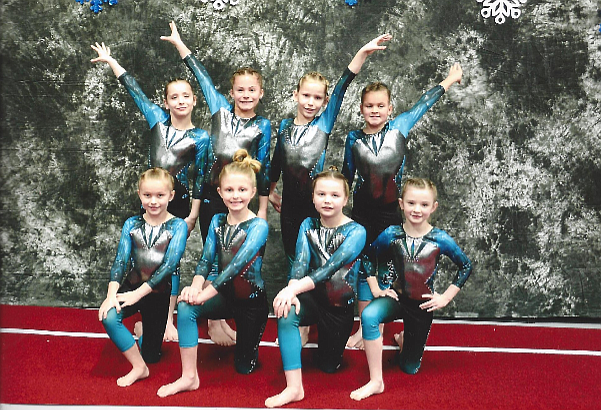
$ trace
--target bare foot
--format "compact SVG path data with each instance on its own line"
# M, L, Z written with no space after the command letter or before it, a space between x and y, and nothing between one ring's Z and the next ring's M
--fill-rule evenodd
M131 385L137 381L149 377L149 369L145 366L142 368L133 368L129 373L124 376L120 377L117 381L117 385L121 387L127 387Z
M346 344L346 347L355 348L362 350L364 349L364 347L362 335L362 330L360 326L356 333L349 337L349 338Z
M394 334L394 339L399 346L399 347L402 352L404 340L404 331L401 332L396 334Z
M287 387L280 394L270 397L265 400L265 406L269 408L280 407L289 403L302 400L304 397L304 390L301 386L300 390L295 388Z
M191 391L195 390L199 388L199 379L197 374L194 378L190 378L182 376L174 382L163 386L157 391L157 395L162 398L181 392L186 391Z
M231 346L235 345L235 332L233 338L228 334L224 330L224 325L221 323L224 322L225 326L229 327L225 321L226 320L208 320L208 333L212 341L216 344L222 346ZM233 332L233 330L229 329Z
M350 394L350 398L354 400L359 401L373 395L377 394L381 394L384 390L384 385L383 381L376 382L370 380L367 384L360 388L354 391Z
M223 332L235 342L236 340L236 331L233 330L225 320L222 320L220 321Z
M138 336L138 340L143 334L143 326L141 321L137 321L134 326L134 333L137 338Z
M306 345L309 339L309 336L310 326L303 326L299 327L299 330L301 338L301 345L304 346Z

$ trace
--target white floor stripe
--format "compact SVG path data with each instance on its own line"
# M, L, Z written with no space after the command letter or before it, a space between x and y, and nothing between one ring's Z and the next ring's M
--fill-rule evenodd
M35 405L13 404L8 404L0 403L0 410L59 410L70 409L70 410L82 408L94 410L146 410L150 409L165 410L201 410L205 409L226 410L233 410L248 409L238 407L234 408L228 407L185 407L163 406L105 406L83 405ZM248 410L252 410L249 407Z
M590 356L601 357L601 351L589 350L538 349L528 348L477 347L446 346L426 346L425 350L429 351L448 352L498 353L517 354L542 354L555 355L578 356ZM0 328L0 334L21 334L42 336L92 338L95 339L102 338L107 339L108 335L104 333L78 332L55 331L32 329L8 328ZM275 342L261 341L259 346L274 347L279 347ZM199 338L199 344L215 344L209 339ZM398 346L385 345L383 350L398 350ZM318 344L312 343L307 343L304 348L316 348ZM359 350L352 348L346 348L349 350Z

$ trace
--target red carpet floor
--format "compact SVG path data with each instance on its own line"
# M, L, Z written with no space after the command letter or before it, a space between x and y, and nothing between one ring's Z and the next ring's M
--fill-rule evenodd
M554 327L438 322L433 325L420 372L414 376L406 375L390 362L395 352L391 350L384 351L384 377L386 392L357 403L349 398L350 392L368 381L367 363L363 351L346 350L342 370L332 375L321 373L312 364L313 348L303 349L305 400L286 406L291 408L380 409L601 409L601 330L598 326ZM119 388L114 381L130 370L129 365L106 336L94 310L0 305L1 347L0 376L0 403L26 404L239 407L262 407L265 399L286 387L278 348L272 346L276 333L275 323L270 319L260 350L260 367L250 376L237 375L233 369L233 349L207 344L200 344L198 365L202 386L197 390L162 399L155 396L158 387L179 377L181 369L177 343L165 343L161 362L150 366L150 377L127 388ZM392 333L401 329L402 323L386 325L385 339L390 344ZM206 330L202 328L199 336L206 339ZM134 318L126 322L132 326Z

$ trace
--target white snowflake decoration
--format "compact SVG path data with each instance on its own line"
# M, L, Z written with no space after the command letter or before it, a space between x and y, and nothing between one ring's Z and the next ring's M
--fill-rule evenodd
M487 20L491 15L495 17L495 22L498 24L503 24L508 16L517 19L521 14L520 8L522 4L525 4L527 0L477 0L478 3L483 3L483 7L480 14Z
M232 6L237 5L239 1L240 0L201 0L203 3L212 2L213 6L216 10L220 10L224 9L226 4L228 3Z

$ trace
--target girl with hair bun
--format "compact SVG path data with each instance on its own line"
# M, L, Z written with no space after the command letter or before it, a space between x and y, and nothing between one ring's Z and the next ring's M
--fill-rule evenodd
M197 265L192 284L181 291L178 307L178 333L183 375L173 383L162 386L157 392L161 398L183 391L195 390L201 385L197 369L198 319L203 318L217 320L234 318L237 332L234 358L235 370L242 374L249 374L256 368L258 357L258 347L267 321L268 306L264 283L261 274L262 259L268 234L268 223L249 209L248 204L257 192L256 175L261 169L260 162L251 158L246 150L238 150L233 157L233 161L225 166L219 176L219 186L217 190L229 212L213 215L202 256ZM214 263L217 267L217 277L207 286L203 287Z

